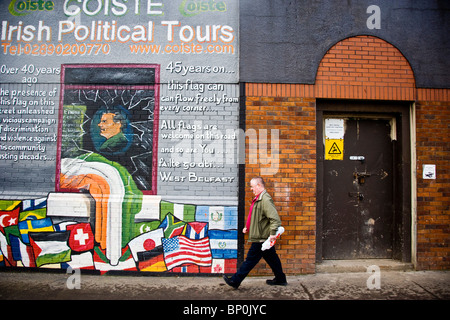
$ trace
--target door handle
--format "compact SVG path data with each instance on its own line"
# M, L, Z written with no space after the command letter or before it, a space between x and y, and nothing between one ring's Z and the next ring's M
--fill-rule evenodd
M359 201L363 201L364 197L364 195L362 193L358 192L350 192L348 193L350 197L354 197L358 198Z
M365 182L365 178L368 177L369 177L373 174L369 172L355 172L354 171L353 176L356 181L357 179L359 184L364 184Z

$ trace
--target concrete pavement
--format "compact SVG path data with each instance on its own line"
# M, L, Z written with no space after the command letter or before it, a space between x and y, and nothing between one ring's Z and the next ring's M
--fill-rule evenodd
M201 276L176 276L164 277L160 276L100 275L53 272L18 271L0 269L0 300L7 300L58 300L62 299L67 300L182 300L255 300L259 301L278 300L450 300L450 271L382 271L372 273L362 272L328 273L319 273L311 275L288 276L288 287L267 286L264 281L269 277L247 277L237 291L225 284L221 277Z

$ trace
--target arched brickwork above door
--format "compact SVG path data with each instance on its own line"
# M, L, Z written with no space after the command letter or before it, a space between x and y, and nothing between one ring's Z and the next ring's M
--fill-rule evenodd
M342 99L392 100L413 101L426 95L428 89L416 89L414 74L409 63L399 50L387 42L379 38L371 36L355 36L341 41L332 46L323 57L318 68L315 84L287 84L253 83L246 84L246 96L300 97L319 98ZM438 92L433 89L433 95L443 96L445 89Z
M409 63L399 50L384 40L371 36L356 36L340 41L328 50L319 65L315 85L315 98L371 99L394 100L415 100L415 82L414 75Z

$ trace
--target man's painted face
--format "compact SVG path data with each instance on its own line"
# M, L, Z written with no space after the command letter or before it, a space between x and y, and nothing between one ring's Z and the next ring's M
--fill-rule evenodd
M114 113L106 113L102 115L100 122L98 125L100 129L100 135L108 139L116 135L121 132L121 123L119 122L114 122L113 119L115 115Z

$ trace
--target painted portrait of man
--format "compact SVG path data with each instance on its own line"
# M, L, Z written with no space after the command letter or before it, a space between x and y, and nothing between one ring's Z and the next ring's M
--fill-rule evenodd
M116 163L128 171L139 189L148 194L156 194L157 165L157 155L159 100L157 84L159 77L159 66L155 65L90 65L86 66L78 65L64 65L63 107L60 116L62 124L60 158L77 158L89 154L97 154L108 161Z
M100 129L100 135L107 140L100 146L99 151L102 152L106 152L115 153L127 147L128 140L121 129L127 127L127 121L125 117L119 112L109 112L103 114L98 125Z
M126 109L119 105L120 106L104 107L99 108L92 119L90 132L92 141L97 152L106 156L119 155L125 153L131 144L132 133L129 121L129 114Z

